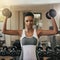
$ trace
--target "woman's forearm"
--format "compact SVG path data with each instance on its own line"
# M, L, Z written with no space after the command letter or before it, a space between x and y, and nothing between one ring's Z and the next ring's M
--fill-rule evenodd
M58 32L58 28L56 22L54 18L51 18L53 29L53 30L56 34Z
M2 32L4 33L6 30L7 18L6 16L4 23Z

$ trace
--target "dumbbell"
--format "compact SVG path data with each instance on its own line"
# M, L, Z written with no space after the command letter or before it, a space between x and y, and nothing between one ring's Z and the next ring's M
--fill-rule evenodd
M57 57L60 57L60 46L56 46L54 49Z
M7 46L3 46L3 54L6 56L8 56L9 53L8 48Z
M36 48L37 58L39 58L39 60L43 60L43 53L44 55L43 48L40 46L39 46Z
M38 42L38 44L36 48L38 56L43 56L43 47L42 47L40 42Z
M0 56L7 56L8 54L8 47L6 46L2 46L2 48L0 50Z
M46 56L48 57L52 57L54 54L54 50L53 52L52 47L48 46L46 48Z
M55 17L57 13L55 9L50 9L46 14L46 18L51 19L52 16L54 18Z
M0 50L0 56L5 56L6 54L5 55L4 51L2 47Z
M17 50L21 50L21 45L19 40L17 40L13 43L14 44L12 45L17 47Z
M0 40L0 47L2 47L2 46L5 42L5 40Z
M9 54L11 56L16 56L17 54L16 50L18 49L14 46L12 46L10 51Z
M43 55L43 48L41 47L37 47L37 52L38 56L42 57Z
M4 8L2 11L3 16L7 16L5 17L10 18L12 15L12 13L8 8Z
M39 45L41 43L39 43L37 47L36 46L36 51L38 56L43 57L43 47Z

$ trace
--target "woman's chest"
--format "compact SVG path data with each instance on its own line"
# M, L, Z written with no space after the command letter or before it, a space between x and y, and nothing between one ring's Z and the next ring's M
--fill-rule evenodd
M22 45L36 45L37 43L37 39L34 37L29 37L31 38L24 37L22 40Z

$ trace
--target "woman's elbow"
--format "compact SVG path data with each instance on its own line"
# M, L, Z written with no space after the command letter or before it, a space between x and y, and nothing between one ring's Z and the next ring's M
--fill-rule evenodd
M58 32L58 30L57 30L53 32L53 34L57 34Z
M5 31L3 30L2 29L2 33L5 34Z

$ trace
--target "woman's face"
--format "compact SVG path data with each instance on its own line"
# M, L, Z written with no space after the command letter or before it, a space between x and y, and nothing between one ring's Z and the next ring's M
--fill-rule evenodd
M31 16L26 16L25 19L25 27L30 28L34 27L33 26L33 19L35 19Z

